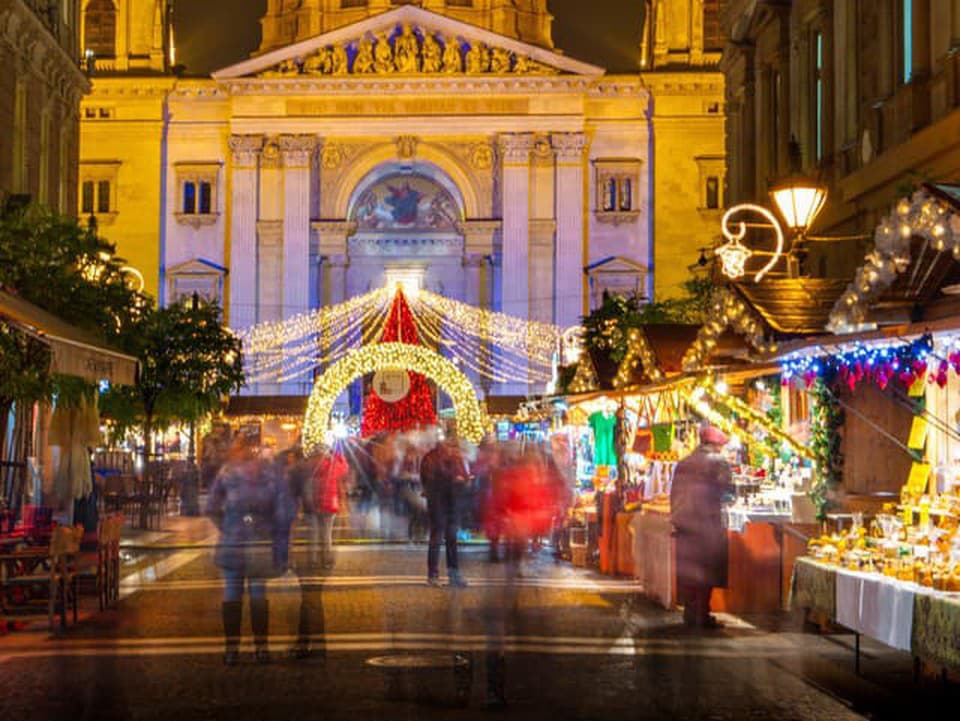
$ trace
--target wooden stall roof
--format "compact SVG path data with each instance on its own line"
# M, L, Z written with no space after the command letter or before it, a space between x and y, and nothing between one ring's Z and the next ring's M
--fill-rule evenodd
M822 333L827 324L831 310L849 283L849 279L795 278L768 278L759 283L741 283L736 285L736 290L760 315L769 326L778 333L790 336Z
M526 396L514 395L492 395L486 397L485 402L488 415L493 416L513 416L518 412L522 403L527 400Z
M283 396L265 395L263 396L232 396L225 412L226 416L304 416L306 412L308 396Z

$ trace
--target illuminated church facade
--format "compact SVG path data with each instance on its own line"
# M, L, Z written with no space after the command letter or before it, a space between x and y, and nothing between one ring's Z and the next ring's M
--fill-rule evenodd
M723 119L704 100L720 102L723 92L714 69L685 67L662 91L685 99L684 112L700 115L717 130L708 153L678 144L671 203L691 206L672 258L655 249L657 217L654 128L658 116L648 77L655 69L619 76L554 50L546 0L428 0L406 4L388 0L268 0L261 47L252 57L204 78L177 78L169 72L175 50L165 0L128 0L118 10L111 0L88 0L85 29L96 42L97 77L82 110L80 208L145 276L148 288L166 303L198 293L223 304L229 324L237 329L338 303L393 282L419 286L468 303L566 327L575 325L606 290L654 294L654 263L692 264L708 226L701 156L710 159L713 182L722 182ZM305 393L308 388L285 385L259 392Z

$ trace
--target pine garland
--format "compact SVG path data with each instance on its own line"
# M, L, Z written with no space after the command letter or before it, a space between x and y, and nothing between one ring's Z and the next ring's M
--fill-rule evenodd
M828 382L819 377L815 380L812 390L813 399L811 448L815 459L815 478L809 494L817 510L817 520L825 520L830 502L830 492L838 486L842 479L843 463L843 456L840 450L841 439L839 432L844 422L844 414Z

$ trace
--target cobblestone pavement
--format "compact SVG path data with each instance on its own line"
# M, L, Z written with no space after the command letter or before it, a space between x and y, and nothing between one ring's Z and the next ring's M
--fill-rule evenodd
M0 720L141 720L421 719L500 718L565 720L654 719L845 721L858 718L913 719L934 715L943 703L957 705L956 689L929 682L912 685L910 658L866 642L862 677L853 674L852 637L806 634L790 619L727 619L727 628L697 636L683 630L678 616L642 600L633 584L607 579L539 556L527 564L515 585L506 584L503 565L486 564L482 547L465 551L461 565L471 585L468 589L432 588L425 585L423 546L342 547L336 569L323 577L296 557L302 578L293 574L270 583L272 665L262 666L253 663L248 619L244 618L245 640L240 666L223 667L219 604L222 587L209 547L169 553L161 566L138 563L124 584L124 598L116 609L94 615L57 638L30 634L0 639ZM313 641L327 653L298 661L281 654L293 641L301 602L306 597L323 622ZM486 708L486 660L493 638L503 642L507 706L494 712ZM388 670L369 661L407 655L426 659L428 666L412 671ZM459 674L450 667L454 659L469 665Z

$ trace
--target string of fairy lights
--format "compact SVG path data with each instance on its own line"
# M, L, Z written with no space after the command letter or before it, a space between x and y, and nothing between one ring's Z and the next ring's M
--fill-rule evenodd
M478 308L420 289L407 297L421 340L478 377L501 383L547 383L552 379L554 358L561 341L562 330L551 324L527 321L494 311ZM239 333L245 353L247 383L267 382L282 383L311 376L318 367L330 366L357 349L377 342L385 325L396 289L383 287L339 304L295 316L283 321L261 323Z

